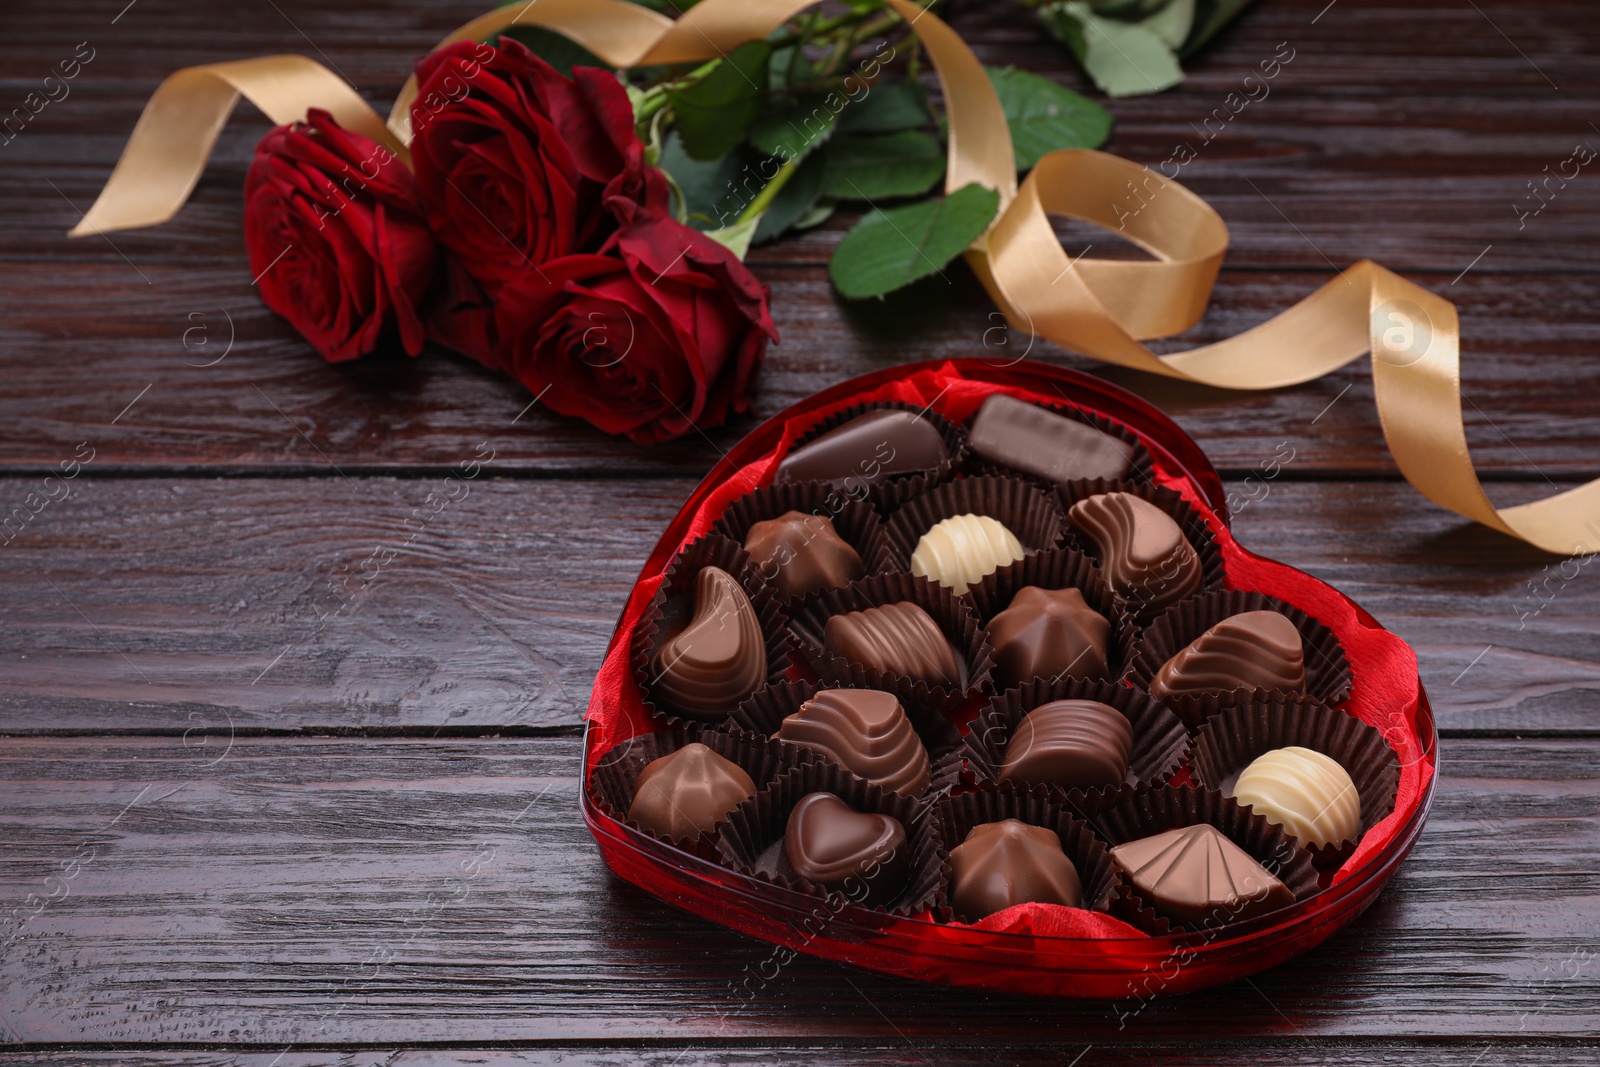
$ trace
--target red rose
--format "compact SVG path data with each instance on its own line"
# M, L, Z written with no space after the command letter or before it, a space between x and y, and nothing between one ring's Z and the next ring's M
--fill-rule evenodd
M420 352L425 334L416 309L431 283L437 247L417 203L412 173L385 146L339 127L328 112L312 108L305 122L274 128L259 143L244 185L246 250L265 305L291 323L320 354L330 361L350 360L370 352L391 322L398 323L401 340L410 355Z
M509 371L555 411L584 418L606 432L624 434L639 444L657 443L721 424L731 412L748 408L748 392L770 340L778 340L767 306L767 291L727 248L654 209L615 199L606 205L624 224L599 254L579 254L548 262L502 289L497 299L496 324L510 361Z
M426 56L416 64L419 92L412 109L413 159L421 199L437 237L492 297L499 286L553 258L598 247L616 226L602 206L612 196L665 208L669 192L661 173L648 165L635 130L632 104L614 74L581 66L567 79L514 39L502 38L499 48L464 41Z

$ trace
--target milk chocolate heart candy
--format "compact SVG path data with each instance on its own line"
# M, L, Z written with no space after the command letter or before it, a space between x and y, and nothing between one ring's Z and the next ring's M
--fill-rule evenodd
M1294 902L1294 896L1286 886L1216 828L1208 824L1196 824L1118 845L1111 850L1112 859L1122 868L1145 903L1169 919L1193 927L1215 926L1256 917Z
M950 588L958 595L966 593L969 587L1000 567L1023 559L1024 551L1018 538L999 521L987 516L965 514L944 519L929 529L920 539L910 559L910 572Z
M1016 904L1031 902L1078 907L1081 902L1081 879L1072 861L1063 853L1059 837L1053 830L1011 819L975 826L949 856L952 871L951 898L954 910L967 921L976 921Z
M828 618L824 631L824 646L826 650L867 669L898 674L934 685L957 685L960 680L960 664L951 645L932 618L919 605L909 602L897 602Z
M1092 495L1076 502L1068 511L1069 521L1093 541L1099 553L1099 563L1106 580L1113 590L1130 602L1135 610L1159 611L1199 591L1203 578L1201 562L1176 521L1162 509L1134 494L1117 492Z
M879 409L866 412L825 433L790 453L780 464L774 482L779 483L816 480L833 482L858 481L870 484L891 474L928 470L942 465L950 456L936 426L912 412L895 409Z
M748 530L744 548L761 568L761 575L784 597L796 597L824 588L840 587L862 577L865 572L861 558L854 548L839 536L829 517L792 510L776 518L755 523Z
M710 830L732 809L756 792L755 783L742 768L697 741L650 762L637 779L634 798L628 812L628 819L649 830L676 839L691 838Z
M1078 588L1047 590L1028 585L1017 592L1008 608L994 617L986 628L995 649L996 675L1004 686L1019 685L1035 677L1052 678L1062 674L1094 680L1107 677L1110 622L1087 604Z
M804 796L790 813L785 833L785 855L791 869L802 878L842 893L857 903L878 904L890 902L904 892L909 876L910 861L905 829L898 820L882 814L857 812L836 795L818 791Z
M1157 699L1193 695L1225 693L1241 689L1304 693L1306 680L1302 639L1293 622L1277 611L1261 610L1236 614L1217 623L1169 659L1150 682L1149 693Z
M859 689L824 689L783 720L775 737L814 749L852 773L881 787L910 795L920 794L928 784L930 773L929 756L895 695L883 691Z
M1356 839L1362 821L1359 792L1344 767L1327 755L1296 745L1265 752L1248 765L1238 778L1233 793L1236 800L1276 824L1304 844L1326 846Z
M710 721L726 718L737 704L762 684L768 672L765 642L755 610L736 578L720 568L708 565L696 577L696 607L690 623L659 646L652 665L656 676L651 687L652 695L671 709L688 717Z
M1009 742L999 778L1054 784L1069 789L1122 785L1125 780L1132 747L1132 732L1128 719L1116 709L1096 701L1071 699L1050 702L1032 710L1020 721Z
M1056 482L1084 479L1121 479L1127 475L1134 453L1133 446L1092 426L998 392L986 399L973 421L969 437L971 450L986 460Z

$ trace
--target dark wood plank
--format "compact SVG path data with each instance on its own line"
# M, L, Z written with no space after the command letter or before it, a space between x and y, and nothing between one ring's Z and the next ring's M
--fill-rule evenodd
M0 895L22 908L29 893L55 892L0 961L7 1026L21 1041L195 1044L259 1048L533 1041L570 1045L645 1041L687 1045L867 1045L909 1056L944 1046L1054 1046L1074 1056L1083 1046L1214 1045L1249 1035L1286 1042L1434 1037L1530 1040L1596 1032L1600 1012L1593 948L1600 931L1600 785L1591 774L1600 753L1597 741L1449 741L1442 751L1445 769L1430 828L1392 886L1354 926L1309 955L1235 987L1154 1001L1120 1025L1116 1007L938 989L797 958L740 1013L728 983L766 957L766 948L676 911L608 875L576 813L577 739L437 741L239 740L219 761L171 739L10 739L0 753L0 775L11 799L0 813ZM61 863L78 857L75 876L62 879Z

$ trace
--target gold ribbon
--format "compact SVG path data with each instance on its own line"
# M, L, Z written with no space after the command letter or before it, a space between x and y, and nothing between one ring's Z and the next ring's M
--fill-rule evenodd
M1140 342L1188 330L1202 317L1227 246L1227 228L1211 206L1180 185L1119 157L1088 150L1060 150L1042 158L1018 188L1005 113L977 59L953 29L909 0L885 0L917 33L942 82L949 122L948 192L975 181L1000 192L1001 209L993 225L965 256L1012 325L1102 361L1215 387L1244 390L1270 389L1314 380L1369 352L1384 437L1402 473L1419 492L1454 512L1554 553L1600 552L1600 480L1533 503L1498 510L1487 498L1469 456L1461 408L1458 318L1453 304L1370 261L1361 261L1275 318L1228 340L1175 355L1159 356ZM300 56L274 56L187 68L170 76L150 99L106 187L72 236L152 225L172 218L193 190L221 128L242 93L278 124L302 119L308 107L325 107L343 125L403 153L417 89L414 77L405 83L386 125L349 85L315 62ZM542 0L495 9L461 27L440 43L487 38L516 23L560 32L615 67L705 61L770 33L816 0L704 0L675 21L624 0ZM1065 215L1121 233L1155 257L1147 262L1070 258L1052 230L1049 215ZM1152 192L1136 213L1118 212L1129 182Z

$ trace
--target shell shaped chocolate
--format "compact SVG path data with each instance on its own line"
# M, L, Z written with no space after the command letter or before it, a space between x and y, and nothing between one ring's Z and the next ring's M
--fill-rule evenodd
M824 648L866 669L898 674L935 685L955 685L960 683L960 664L951 644L928 613L917 604L901 601L828 618L824 628Z
M1115 708L1092 700L1071 699L1054 701L1033 709L1019 722L1008 745L999 778L1085 789L1124 784L1132 749L1132 730L1128 719Z
M692 838L709 831L732 809L757 792L754 782L742 768L701 743L695 742L650 762L639 775L627 818L651 831L676 839Z
M830 518L823 515L792 510L778 517L751 524L743 546L761 569L762 576L784 597L797 597L820 589L844 586L864 575L865 568L858 552L838 534Z
M863 903L881 903L897 896L904 890L910 866L905 828L898 820L884 814L857 812L837 796L823 791L804 795L788 816L783 849L790 869L804 879L843 893Z
M944 519L933 526L921 537L910 558L910 572L951 588L957 595L966 593L969 587L1000 567L1021 560L1024 556L1022 545L1015 535L999 521L987 516L964 514Z
M1286 886L1219 830L1208 824L1194 824L1119 845L1111 849L1112 858L1125 873L1145 903L1174 921L1191 926L1213 926L1252 918L1292 903L1295 899Z
M1359 792L1345 768L1326 754L1296 745L1265 752L1246 767L1237 780L1233 797L1307 845L1325 846L1355 840L1362 824Z
M1201 561L1176 521L1162 509L1134 494L1116 492L1092 495L1076 502L1068 511L1068 520L1094 542L1099 554L1099 564L1108 585L1137 609L1159 611L1199 591L1203 580Z
M818 751L853 774L883 788L910 795L921 794L930 780L930 763L927 751L895 695L884 691L860 689L822 689L782 721L775 737Z
M768 672L765 642L754 607L736 578L718 567L706 566L696 576L694 614L687 626L660 644L653 661L654 680L650 688L653 696L676 712L692 718L710 721L726 718L735 706L763 683Z
M1064 674L1087 679L1104 679L1108 672L1109 621L1088 605L1079 589L1048 590L1028 585L1016 593L1009 606L990 621L987 630L995 651L996 675L1004 685L1020 685L1035 677L1052 678Z
M1291 620L1277 611L1263 610L1235 614L1217 623L1169 659L1150 682L1149 693L1156 698L1222 693L1238 690L1280 690L1293 693L1304 693L1306 682L1303 645L1299 631Z
M977 921L1019 903L1035 902L1077 907L1081 904L1082 881L1074 864L1063 852L1059 836L1054 831L1012 819L975 826L949 856L951 871L951 899L954 910L968 921Z

